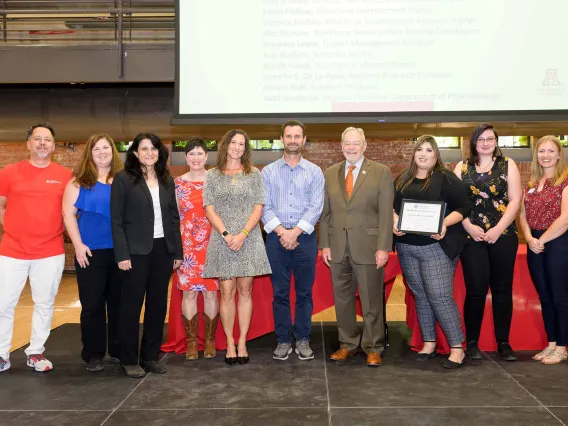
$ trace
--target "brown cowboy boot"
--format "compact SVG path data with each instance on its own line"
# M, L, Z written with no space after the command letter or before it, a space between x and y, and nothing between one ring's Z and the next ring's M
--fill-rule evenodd
M202 313L205 327L204 344L204 357L209 359L215 357L216 355L215 338L216 330L219 318L219 313L211 320L205 313Z
M198 314L196 313L190 321L184 316L182 316L184 323L185 332L188 340L187 342L186 357L187 360L196 360L198 357Z

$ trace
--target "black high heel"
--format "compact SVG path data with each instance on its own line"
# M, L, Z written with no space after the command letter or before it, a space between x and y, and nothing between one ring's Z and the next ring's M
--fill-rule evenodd
M466 360L465 352L462 346L458 347L450 347L453 349L460 349L464 352L464 356L463 360L459 363L452 361L448 358L442 363L442 367L448 369L456 369L460 368L465 364Z
M225 356L225 362L229 365L233 365L237 363L238 359L238 357L229 357Z
M436 356L437 347L435 346L433 351L430 353L418 353L414 360L417 362L423 362L433 358ZM432 341L428 341L426 342L430 342Z
M237 351L237 360L238 364L243 365L248 364L250 360L250 359L248 355L246 356L240 357L242 356L238 356L238 348Z
M225 361L228 365L233 365L237 363L238 361L238 357L227 357L226 354L224 359ZM235 350L236 352L236 347Z

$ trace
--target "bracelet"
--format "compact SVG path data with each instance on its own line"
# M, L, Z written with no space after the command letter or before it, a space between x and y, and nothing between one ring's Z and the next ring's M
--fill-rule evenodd
M245 229L244 228L240 231L243 232L247 237L249 236L249 232Z

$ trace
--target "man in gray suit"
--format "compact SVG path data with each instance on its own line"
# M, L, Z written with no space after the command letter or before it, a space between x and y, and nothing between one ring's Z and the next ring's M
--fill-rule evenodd
M388 167L363 157L367 146L363 129L350 127L342 133L341 146L346 160L327 169L325 173L325 186L324 205L319 230L323 260L331 269L340 344L340 349L329 357L335 361L342 361L357 353L360 342L362 350L367 354L367 365L374 367L381 365L382 361L380 353L384 350L385 330L384 324L385 318L383 295L384 277L384 266L388 259L388 252L392 250L393 204L394 193L392 176ZM362 337L357 325L355 297L358 287L364 321Z

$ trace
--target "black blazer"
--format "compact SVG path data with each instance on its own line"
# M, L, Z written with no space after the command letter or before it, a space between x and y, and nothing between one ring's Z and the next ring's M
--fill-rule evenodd
M153 247L154 215L152 197L148 187L143 179L135 183L129 174L124 170L118 173L114 178L111 189L111 216L115 258L117 262L129 260L131 255L146 255L150 253ZM159 193L165 242L167 246L168 253L173 254L175 259L182 260L183 258L179 213L176 201L174 181L171 177L167 185L159 183Z

